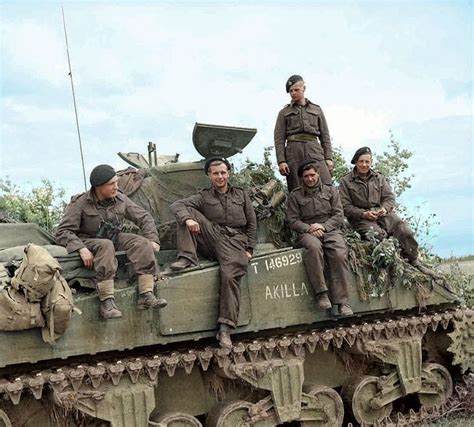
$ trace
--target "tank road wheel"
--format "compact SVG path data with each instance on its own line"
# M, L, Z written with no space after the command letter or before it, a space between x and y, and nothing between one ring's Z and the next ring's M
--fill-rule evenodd
M453 392L453 382L449 371L442 365L434 363L430 363L428 364L424 364L422 368L422 390L418 395L420 404L428 408L435 406L444 402L450 398ZM425 393L422 391L428 391Z
M300 424L301 427L338 427L342 426L344 415L344 405L341 396L333 389L325 386L317 385L305 387L304 392L315 398L317 407L322 409L325 414L325 420L303 421Z
M12 425L10 420L7 414L2 410L0 410L0 427L12 427Z
M174 413L169 413L150 418L149 426L157 425L169 427L202 427L201 423L198 419L193 416L184 413L176 412Z
M393 406L391 403L379 408L375 404L374 398L379 392L378 378L373 376L364 376L354 389L351 401L352 401L352 407L353 415L360 424L365 423L370 425L382 420L391 414Z
M206 427L247 427L252 425L246 421L246 419L249 413L249 409L252 407L252 403L244 401L233 401L229 402L225 402L218 405L211 410L206 421Z

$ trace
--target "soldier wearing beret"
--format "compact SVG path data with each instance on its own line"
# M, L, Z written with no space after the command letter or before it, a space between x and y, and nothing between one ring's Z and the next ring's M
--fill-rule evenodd
M333 313L342 316L351 316L353 313L348 302L348 291L350 284L350 275L347 250L343 237L341 229L344 219L342 207L337 190L332 186L323 184L320 179L319 165L312 160L307 160L298 167L298 175L302 180L302 185L290 193L287 204L287 220L290 228L298 233L298 245L306 249L303 258L308 277L316 295L317 307L321 309L329 309L333 306ZM328 264L331 280L329 286L324 276L324 270L325 260Z
M124 194L118 190L118 178L114 169L108 165L99 165L92 170L90 177L91 189L79 195L73 196L58 227L55 237L58 243L66 248L69 253L78 251L85 267L94 270L98 295L101 302L100 313L104 319L119 318L122 314L114 300L114 278L118 265L115 255L116 250L125 251L138 277L138 301L137 305L138 309L159 308L166 306L166 300L156 298L153 293L154 277L157 273L155 254L160 248L157 230L152 217L148 212L134 203ZM123 219L131 220L140 227L143 236L121 232Z
M220 265L220 274L221 278L218 322L219 330L217 337L222 347L232 348L230 333L237 325L239 316L240 298L240 280L246 273L249 260L252 256L256 237L256 216L249 195L242 189L231 186L228 182L230 171L230 165L225 158L209 158L205 164L205 172L209 177L211 184L210 188L204 189L189 197L175 202L171 206L178 224L177 233L178 259L170 265L173 270L180 270L198 264L197 253L209 259L216 259Z
M379 240L392 235L399 241L403 255L413 265L425 273L433 275L433 271L422 265L418 259L419 254L417 242L412 231L394 211L395 207L395 196L385 176L371 168L372 164L372 153L370 147L361 147L355 153L351 161L355 166L352 171L341 178L339 191L345 215L354 229L364 238L371 229Z
M300 185L297 174L297 168L304 160L314 159L319 165L321 179L325 185L331 185L331 172L333 168L332 155L332 147L327 123L323 112L320 106L313 103L305 97L305 84L302 77L298 75L293 75L286 81L286 92L290 94L291 100L278 114L274 131L274 140L277 160L280 174L286 176L289 193Z

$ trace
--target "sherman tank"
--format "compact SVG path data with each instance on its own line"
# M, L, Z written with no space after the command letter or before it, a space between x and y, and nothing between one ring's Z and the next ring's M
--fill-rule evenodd
M302 250L291 247L276 211L285 199L275 180L250 189L259 221L257 248L241 286L242 297L239 322L233 338L233 349L220 348L215 338L219 287L219 268L215 262L202 260L199 265L174 274L168 266L175 257L174 218L168 205L208 184L203 168L204 159L213 156L229 157L243 150L256 133L256 129L196 124L193 134L193 143L203 160L179 163L178 156L159 156L150 142L148 158L136 153L118 154L136 168L120 172L120 186L130 197L150 211L158 224L163 244L157 259L162 271L154 292L168 301L168 307L154 311L137 311L135 278L123 253L118 253L119 267L116 284L116 298L124 317L110 321L100 320L98 301L90 271L83 268L79 255L66 253L49 234L31 224L0 224L0 278L5 284L18 264L23 245L33 243L46 246L62 266L62 274L74 292L74 304L80 314L75 314L63 336L53 345L44 342L39 328L20 331L0 332L2 347L0 355L0 426L30 426L196 427L275 426L407 425L436 418L472 398L474 355L474 311L461 305L447 283L424 275L418 282L406 281L403 269L387 277L382 291L369 285L380 278L366 272L358 251L352 251L353 283L349 300L355 316L342 319L316 309L314 296L302 262Z

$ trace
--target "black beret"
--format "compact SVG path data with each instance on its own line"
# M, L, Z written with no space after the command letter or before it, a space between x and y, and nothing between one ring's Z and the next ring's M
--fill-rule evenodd
M289 77L286 83L286 92L289 93L290 87L294 84L300 81L303 81L303 78L299 75L291 75L293 76Z
M356 164L357 161L361 155L368 154L372 155L371 149L368 147L360 147L355 153L351 161L351 164Z
M99 186L107 182L115 176L117 175L115 171L110 165L102 164L95 167L92 171L90 175L90 182L92 186Z
M205 173L207 174L211 163L217 161L219 161L223 163L227 166L227 170L231 170L231 166L227 159L222 157L213 157L206 159L206 160L204 168Z
M304 170L304 168L308 165L314 165L316 171L319 173L319 170L318 161L317 161L313 159L309 159L301 163L298 168L297 173L298 177L302 177Z

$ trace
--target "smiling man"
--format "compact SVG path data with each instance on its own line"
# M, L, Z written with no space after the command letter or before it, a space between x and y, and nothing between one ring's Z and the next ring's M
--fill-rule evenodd
M79 195L73 196L58 227L55 237L58 243L66 248L68 253L78 251L85 267L94 270L98 295L101 302L100 313L104 319L119 318L122 314L114 300L114 279L118 264L114 251L124 251L132 264L138 277L138 309L159 308L167 305L166 300L156 298L153 293L154 277L157 273L155 254L160 248L157 230L152 217L148 212L134 203L118 189L118 178L114 169L108 165L99 165L92 170L90 177L91 189ZM143 236L121 232L124 219L130 220L139 226Z
M298 233L298 246L305 248L303 258L307 274L316 296L316 304L319 309L329 309L334 305L332 313L341 316L351 316L353 313L348 302L348 291L350 284L350 277L347 250L343 237L341 229L343 222L343 211L337 190L332 186L325 185L320 181L319 165L312 160L308 160L300 165L298 169L298 175L303 181L302 186L293 190L289 196L287 207L287 220L290 228ZM328 265L331 279L329 284L326 280L324 274L325 260Z
M369 231L374 232L376 238L380 240L389 236L394 236L400 243L402 256L421 271L432 276L436 276L435 272L420 263L419 258L418 244L411 230L394 211L395 207L395 197L385 176L372 169L372 153L370 147L361 147L355 153L351 161L355 166L352 171L341 178L339 191L345 215L353 227L362 237L366 237Z
M222 347L232 348L230 333L237 326L240 306L240 280L246 273L249 260L252 256L256 235L256 216L250 198L245 190L229 185L230 163L224 158L213 157L207 160L204 169L210 180L212 186L201 191L197 194L175 202L171 206L178 224L177 233L178 260L171 264L171 268L177 271L198 264L197 253L207 258L217 260L220 265L220 274L221 278L218 322L219 330L217 337Z
M305 97L306 87L302 77L298 75L293 75L286 81L286 92L290 94L291 102L278 113L274 131L274 139L276 155L280 174L286 177L289 193L300 185L297 174L297 168L305 160L313 159L319 166L321 178L324 184L331 185L331 172L333 168L332 155L332 147L327 123L323 112L320 106L313 103Z

